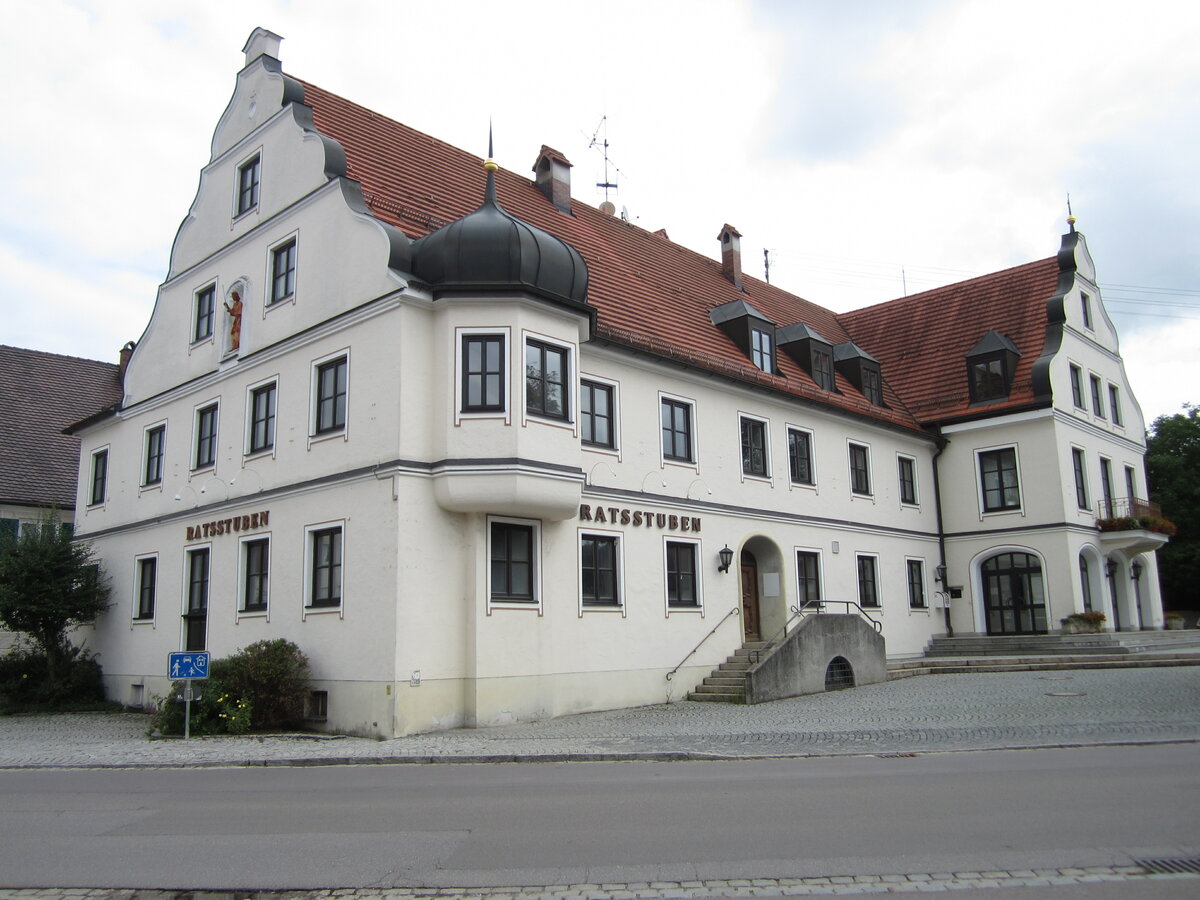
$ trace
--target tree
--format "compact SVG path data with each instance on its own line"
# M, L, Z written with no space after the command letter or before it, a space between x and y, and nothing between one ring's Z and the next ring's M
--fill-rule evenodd
M1164 515L1177 524L1177 532L1168 545L1158 551L1164 605L1171 609L1200 609L1200 598L1197 594L1200 583L1200 405L1185 404L1181 413L1155 418L1148 436L1146 459L1150 498L1161 505Z
M76 653L67 636L68 628L91 622L108 607L108 588L88 546L73 541L70 528L62 526L56 514L49 514L38 526L23 529L19 537L9 534L0 539L0 622L10 630L26 634L46 657L48 678L54 683L65 675L67 666Z

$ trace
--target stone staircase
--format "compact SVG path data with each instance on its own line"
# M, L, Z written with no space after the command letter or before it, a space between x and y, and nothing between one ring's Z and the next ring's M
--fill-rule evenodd
M745 674L753 663L757 661L757 652L766 647L766 642L755 641L745 643L715 669L688 696L690 700L709 702L745 703L746 689Z

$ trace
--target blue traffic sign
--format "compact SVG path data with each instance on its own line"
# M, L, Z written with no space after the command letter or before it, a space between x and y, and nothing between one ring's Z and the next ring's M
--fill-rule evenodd
M169 653L168 666L169 677L174 680L195 680L208 678L209 659L210 655L208 651L197 651L195 652L175 652Z

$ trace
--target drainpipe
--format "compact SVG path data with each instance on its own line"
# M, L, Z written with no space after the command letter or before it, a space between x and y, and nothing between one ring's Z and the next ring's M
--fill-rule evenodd
M953 630L951 622L950 600L943 520L938 463L938 459L949 442L938 430L935 435L937 442L937 448L932 458L933 481L935 504L936 521L938 537L940 569L943 573L942 586L946 594L946 604L944 608L944 615L947 637L953 637Z

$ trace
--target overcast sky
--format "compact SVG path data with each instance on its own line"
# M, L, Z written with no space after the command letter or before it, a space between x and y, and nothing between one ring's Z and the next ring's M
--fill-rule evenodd
M773 283L841 311L1053 255L1065 226L1067 194L1095 258L1105 304L1118 324L1127 369L1147 420L1200 400L1200 202L1196 166L1200 137L1200 5L1162 2L803 0L640 2L410 2L243 0L236 3L133 0L6 0L0 7L0 72L6 85L0 140L0 343L113 361L121 344L140 337L165 271L172 239L194 196L216 122L231 95L245 40L256 25L281 34L284 70L482 156L491 116L500 164L526 176L543 142L572 160L575 197L598 205L605 168L592 140L605 117L617 207L638 224L715 258L723 222L741 230L746 271L761 277L763 247L771 249Z

